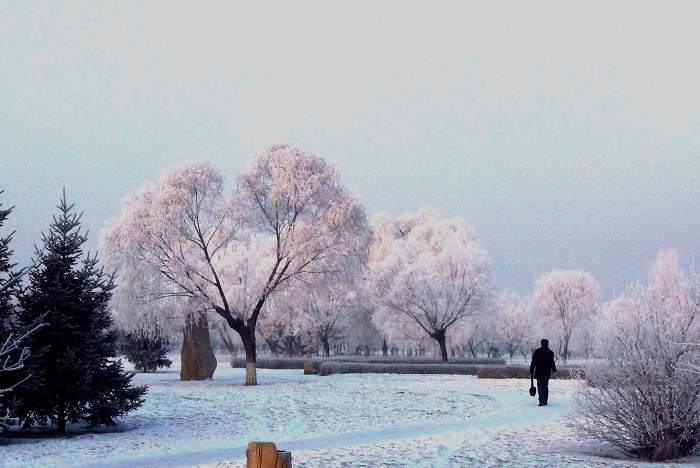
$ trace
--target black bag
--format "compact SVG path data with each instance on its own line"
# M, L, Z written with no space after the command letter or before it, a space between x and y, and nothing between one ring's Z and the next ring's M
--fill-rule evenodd
M530 396L536 396L537 391L535 386L534 385L533 377L531 373L531 386L529 390Z

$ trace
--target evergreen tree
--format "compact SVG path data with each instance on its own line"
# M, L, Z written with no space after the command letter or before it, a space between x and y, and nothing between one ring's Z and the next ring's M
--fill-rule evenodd
M15 405L16 397L11 397L11 390L16 386L30 377L24 368L24 364L29 355L29 350L25 345L26 337L35 327L24 330L18 329L15 324L15 311L17 304L17 299L20 289L20 280L26 270L15 270L15 265L10 259L12 252L10 245L14 232L0 237L0 429L8 428L6 427L14 421L9 416L11 410ZM0 201L0 230L4 226L14 207L5 209Z
M60 435L66 432L66 423L84 421L92 426L114 424L115 419L140 406L147 388L130 386L133 373L124 372L120 360L115 359L115 334L107 307L114 287L114 275L108 275L99 267L96 256L84 255L82 248L88 237L81 233L80 224L81 215L73 214L73 204L68 204L64 193L48 234L42 234L43 249L37 249L35 263L29 272L29 284L21 299L22 308L18 314L20 325L26 326L45 314L44 325L29 337L28 344L35 354L27 366L34 376L30 384L24 384L17 388L22 400L16 413L27 425L52 423Z
M143 329L127 334L125 342L124 351L127 359L134 364L137 371L142 372L154 372L159 368L171 367L172 361L168 359L166 354L170 345L169 338L162 336L159 326L155 325L155 332L150 333Z
M13 327L14 317L14 310L16 306L16 299L20 286L19 282L25 270L14 271L16 264L12 263L10 259L12 252L10 246L14 233L14 231L4 236L0 236L0 338L5 337L9 334ZM0 201L0 230L4 225L15 207L4 208ZM0 195L4 192L0 190Z

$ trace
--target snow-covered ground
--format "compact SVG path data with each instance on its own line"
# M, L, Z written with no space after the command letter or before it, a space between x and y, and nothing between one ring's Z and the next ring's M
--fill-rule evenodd
M269 440L293 452L294 467L316 466L643 466L647 464L607 457L576 437L566 426L575 383L570 381L551 381L551 406L540 408L527 392L529 382L521 380L482 380L469 376L368 375L304 376L301 371L259 370L259 387L243 387L244 372L221 362L212 382L180 382L177 363L167 372L137 375L136 382L150 386L144 407L125 418L115 431L58 438L15 441L0 446L0 466L107 466L201 466L232 467L245 466L245 447L251 440Z

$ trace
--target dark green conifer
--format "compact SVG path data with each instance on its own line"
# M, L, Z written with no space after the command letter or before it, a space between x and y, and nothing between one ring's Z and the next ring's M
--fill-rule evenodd
M159 368L171 367L172 361L167 358L167 352L170 346L170 340L162 335L160 328L156 324L151 332L141 329L127 334L125 338L124 352L127 359L134 364L135 369L139 372L154 372Z
M92 426L114 424L115 419L139 407L147 388L130 386L133 373L126 373L116 356L115 341L112 319L107 308L114 286L114 276L106 274L99 266L96 256L83 255L83 246L87 240L87 235L81 233L80 224L81 215L73 213L73 204L68 204L64 193L48 233L42 235L42 248L36 251L35 265L29 270L29 285L23 295L18 316L20 324L25 326L44 316L44 325L29 337L28 343L34 354L27 367L33 376L30 382L17 388L22 400L16 413L27 425L52 423L59 434L65 433L67 423L84 421Z

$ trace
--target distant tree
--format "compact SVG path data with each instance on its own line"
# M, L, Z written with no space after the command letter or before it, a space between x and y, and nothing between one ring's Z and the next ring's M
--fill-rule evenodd
M485 317L478 317L474 320L465 321L454 329L452 333L452 340L459 346L463 346L473 358L477 358L484 350L491 337L491 327Z
M376 215L372 224L375 230L375 240L370 254L369 271L370 281L378 307L374 317L375 323L386 334L402 320L410 320L428 336L437 342L443 362L448 360L447 337L450 328L474 315L480 310L488 296L489 284L489 261L487 252L481 245L473 228L460 218L443 218L434 210L424 210L416 214L408 214L394 220L385 215Z
M502 343L511 360L517 351L524 348L533 343L533 328L534 326L531 307L528 300L513 293L505 292L500 295L497 302L497 308L493 323L495 337Z
M555 270L545 274L536 282L534 297L535 307L543 317L549 318L558 324L561 335L561 341L563 348L561 353L565 363L569 356L569 343L576 328L582 320L596 311L600 296L600 288L597 282L590 273L579 270L569 271Z
M43 248L36 252L35 265L29 271L30 284L22 297L18 320L20 326L28 327L45 314L44 325L29 336L26 343L35 353L26 365L33 378L14 389L22 397L15 413L27 424L52 422L59 434L65 433L67 423L84 421L93 426L114 424L115 419L141 405L146 387L131 387L132 374L123 371L121 361L115 358L115 334L107 307L114 284L112 277L99 268L96 256L83 255L82 247L88 238L80 232L80 216L73 213L73 205L68 204L64 194L48 233L42 236Z
M347 327L343 336L343 343L348 352L352 354L362 354L367 355L380 348L385 338L381 334L372 320L372 312L363 291L362 296L362 304L352 316L353 325ZM396 353L395 343L392 343L392 348Z
M303 331L303 306L298 297L298 290L291 288L287 288L279 291L266 302L265 311L261 316L256 330L261 341L268 346L270 352L274 357L283 354L290 356L300 354L302 350Z
M587 360L594 355L595 351L596 330L601 319L600 310L596 310L594 313L586 317L580 322L577 333L574 337L572 342L575 350L579 351Z
M167 353L170 347L170 341L167 337L162 335L159 327L156 325L151 329L143 329L131 332L126 335L125 340L124 352L126 357L134 366L138 372L154 372L160 368L169 368L173 362L167 358Z
M344 272L323 275L319 275L316 280L305 284L305 292L295 297L302 297L303 307L302 319L304 328L310 331L311 335L320 345L324 356L329 356L331 343L341 340L346 329L355 325L353 318L360 309L360 304L355 281L359 281L350 273Z

